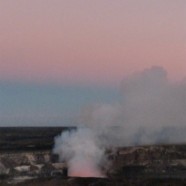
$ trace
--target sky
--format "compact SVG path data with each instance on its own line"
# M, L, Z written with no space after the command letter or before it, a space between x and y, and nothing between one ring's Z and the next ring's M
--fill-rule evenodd
M70 120L66 119L79 112L80 108L92 102L111 102L119 99L117 87L118 87L123 78L133 73L155 65L163 67L167 70L169 78L174 81L180 80L186 76L186 26L185 22L186 14L186 0L94 0L34 0L30 1L20 0L0 0L0 125L6 125L13 123L16 125L28 122L30 125L32 122L45 124L54 123L70 123Z

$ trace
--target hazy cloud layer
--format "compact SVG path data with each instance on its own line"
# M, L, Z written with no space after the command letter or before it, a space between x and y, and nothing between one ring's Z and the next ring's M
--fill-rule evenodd
M0 80L0 126L64 126L75 125L76 123L74 118L79 114L80 109L84 105L91 104L95 102L101 102L108 103L112 102L116 99L118 99L117 92L114 88L94 86L63 85L47 84L21 83L1 82Z

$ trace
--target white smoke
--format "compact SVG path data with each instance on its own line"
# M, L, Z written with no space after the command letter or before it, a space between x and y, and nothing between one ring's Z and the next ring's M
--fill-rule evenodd
M99 141L97 134L94 131L87 128L78 128L77 130L64 132L59 136L55 138L55 144L54 153L60 154L59 155L60 161L66 161L68 165L68 174L69 176L80 177L104 177L104 175L100 168L101 165L104 161L104 149Z
M82 111L80 119L80 123L85 126L98 128L99 134L101 130L112 145L117 146L140 144L165 143L181 143L186 141L186 134L185 136L186 128L186 84L184 80L176 83L173 83L168 80L166 71L161 67L156 67L156 66L135 74L123 80L121 84L121 93L122 97L120 102L111 105L97 104L91 106Z
M173 83L168 80L166 71L161 67L154 67L135 74L130 77L123 80L121 86L121 93L122 97L120 102L111 105L105 104L97 104L84 108L78 122L83 126L89 128L85 130L79 129L75 132L71 133L65 133L60 137L56 138L54 151L60 155L61 160L67 160L70 169L77 167L79 171L78 161L83 165L88 162L99 174L99 167L104 159L104 149L111 146L112 147L132 145L163 143L186 143L186 85L185 81Z

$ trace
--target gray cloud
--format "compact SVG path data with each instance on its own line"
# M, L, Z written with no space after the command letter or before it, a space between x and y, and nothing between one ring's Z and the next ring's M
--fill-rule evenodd
M105 149L112 147L149 144L166 143L182 143L186 142L186 86L185 81L173 83L168 80L166 71L161 67L154 67L135 74L123 80L121 84L121 93L122 97L120 101L112 104L106 104L96 103L83 109L78 122L81 127L74 131L67 134L65 133L57 137L54 151L60 155L61 159L67 161L70 171L74 168L82 169L75 160L89 161L85 164L93 171L95 176L99 175L101 166L105 165L105 160L106 158L104 154ZM91 169L93 165L98 169ZM87 169L86 165L83 169Z

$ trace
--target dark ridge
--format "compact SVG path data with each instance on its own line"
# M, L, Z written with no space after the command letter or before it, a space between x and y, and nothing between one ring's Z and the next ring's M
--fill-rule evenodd
M69 130L76 129L75 127L0 127L0 151L15 151L13 150L20 151L27 150L31 151L40 150L49 150L53 147L54 143L54 137L61 134L61 132Z

